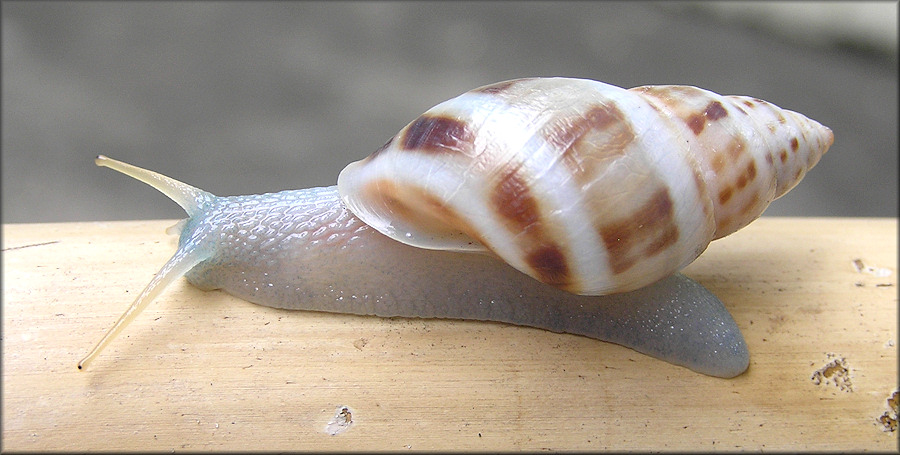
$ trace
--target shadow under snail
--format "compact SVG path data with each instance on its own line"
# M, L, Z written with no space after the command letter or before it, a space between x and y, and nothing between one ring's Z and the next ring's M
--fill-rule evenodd
M724 96L691 86L647 86L625 89L592 80L564 78L525 78L480 87L430 108L368 157L344 167L335 186L222 198L156 173L98 155L96 162L147 183L177 202L189 215L169 231L181 233L177 251L78 367L83 368L166 287L181 276L203 290L220 289L251 302L272 307L383 316L490 320L575 334L613 342L708 375L733 378L749 366L749 352L738 327L720 300L701 285L677 272L698 257L712 240L728 235L756 219L770 203L796 185L834 141L831 130L802 115L752 97Z

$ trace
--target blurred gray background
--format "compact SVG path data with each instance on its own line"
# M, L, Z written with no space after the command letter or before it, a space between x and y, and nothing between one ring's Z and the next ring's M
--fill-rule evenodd
M184 217L179 207L145 185L93 164L94 155L103 154L160 172L219 195L246 194L334 184L340 168L378 148L404 125L433 105L483 84L524 76L565 76L590 78L626 87L648 84L689 84L726 94L752 95L805 114L833 128L835 145L797 188L768 208L767 216L897 216L898 146L897 3L718 3L504 2L251 2L2 2L2 215L4 223Z

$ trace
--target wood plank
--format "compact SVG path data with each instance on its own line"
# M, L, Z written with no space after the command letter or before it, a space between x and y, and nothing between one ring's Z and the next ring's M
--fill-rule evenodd
M735 379L710 378L598 340L494 323L365 317L279 310L252 305L219 292L201 292L182 280L154 303L84 372L75 367L174 250L176 239L162 232L175 221L150 221L3 225L3 384L2 442L4 450L485 450L730 450L897 450L897 433L886 431L879 420L897 386L897 219L762 218L730 237L715 242L686 272L724 300L744 333L751 352L750 370ZM889 276L877 276L869 267L886 268ZM347 407L352 424L345 426L341 408Z

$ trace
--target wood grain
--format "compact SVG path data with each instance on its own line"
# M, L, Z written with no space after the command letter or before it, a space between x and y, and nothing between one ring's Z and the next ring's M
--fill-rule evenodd
M75 367L174 250L175 239L162 232L175 221L150 221L3 225L3 340L2 443L4 450L427 450L431 449L478 450L897 450L897 433L886 431L879 419L888 409L887 398L897 389L897 219L762 218L734 235L715 242L686 272L725 301L750 345L751 365L745 374L729 380L703 376L615 345L580 337L494 323L365 317L279 310L252 305L219 292L201 292L182 280L161 296L84 372ZM889 270L889 276L876 276L877 267Z

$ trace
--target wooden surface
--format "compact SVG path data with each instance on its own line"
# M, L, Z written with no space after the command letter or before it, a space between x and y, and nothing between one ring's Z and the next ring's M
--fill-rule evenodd
M4 450L413 450L436 449L477 450L605 449L620 450L897 450L897 433L886 431L879 419L889 410L887 400L897 388L897 219L763 218L728 238L716 241L686 272L724 300L744 334L752 355L748 372L734 379L715 379L641 355L626 348L581 337L492 323L366 317L276 310L249 304L219 292L201 292L182 279L166 292L85 371L77 371L76 362L89 351L174 250L175 238L163 234L172 221L3 225L3 346L2 443ZM889 270L890 276L878 276L879 267Z

